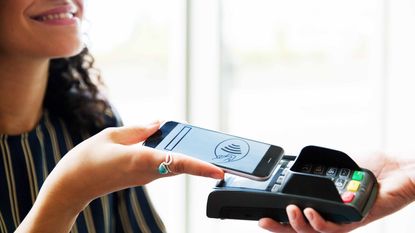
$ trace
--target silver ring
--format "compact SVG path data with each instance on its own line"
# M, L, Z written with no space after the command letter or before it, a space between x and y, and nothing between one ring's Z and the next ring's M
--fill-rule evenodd
M165 158L165 161L164 161L160 164L158 168L158 172L163 175L173 172L170 169L169 165L171 165L173 161L173 156L171 154L167 154Z

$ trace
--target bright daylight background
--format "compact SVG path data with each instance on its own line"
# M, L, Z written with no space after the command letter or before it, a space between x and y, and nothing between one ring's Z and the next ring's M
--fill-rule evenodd
M282 146L288 154L296 155L306 145L313 144L342 150L356 157L378 150L415 154L415 91L415 1L409 0L236 0L88 0L87 42L95 55L109 89L113 101L127 124L145 123L157 119L174 119ZM205 215L206 199L215 182L209 179L181 176L156 181L148 186L154 203L170 233L186 233L265 232L257 227L257 222L209 219ZM360 230L357 232L412 232L415 227L415 207L411 206L394 215Z

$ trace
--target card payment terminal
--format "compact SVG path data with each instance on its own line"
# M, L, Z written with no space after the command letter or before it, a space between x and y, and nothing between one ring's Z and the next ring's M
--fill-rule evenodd
M303 149L299 156L284 156L280 161L271 178L265 181L256 181L232 175L226 175L224 180L220 181L209 195L207 203L207 216L211 218L230 219L257 220L264 217L269 217L281 222L289 222L285 208L290 204L294 204L303 209L307 207L315 208L326 220L338 223L348 223L362 220L371 208L376 197L378 189L378 185L375 177L371 171L359 167L349 156L342 152L330 149L314 146L308 146Z

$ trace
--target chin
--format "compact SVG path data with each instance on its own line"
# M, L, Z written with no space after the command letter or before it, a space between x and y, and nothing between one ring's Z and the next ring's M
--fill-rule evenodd
M75 50L68 51L63 57L70 57L78 55L85 47L86 46L81 46L83 47L79 47Z
M49 53L48 52L50 58L65 58L75 56L79 54L85 47L83 44L81 44L74 46L68 46L68 44L59 46L56 47L51 49Z

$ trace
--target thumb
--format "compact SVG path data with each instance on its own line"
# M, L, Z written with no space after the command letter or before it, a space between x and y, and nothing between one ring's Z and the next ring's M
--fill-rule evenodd
M158 121L148 125L142 126L125 126L121 127L113 128L110 133L110 137L114 142L125 145L129 145L141 142L148 138L158 130L160 126L160 122Z

